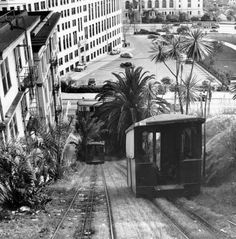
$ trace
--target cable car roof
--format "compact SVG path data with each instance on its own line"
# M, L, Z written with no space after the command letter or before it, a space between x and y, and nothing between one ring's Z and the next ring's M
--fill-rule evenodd
M162 115L158 115L147 118L132 125L126 130L126 133L131 130L137 127L142 126L161 125L166 125L178 123L186 123L195 122L204 123L205 121L206 120L202 117L198 117L190 115L178 114L160 114Z

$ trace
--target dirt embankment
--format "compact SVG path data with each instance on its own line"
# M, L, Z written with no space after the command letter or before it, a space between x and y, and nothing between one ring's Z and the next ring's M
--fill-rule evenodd
M206 124L207 131L206 134L207 142L206 149L206 185L219 185L228 180L230 175L236 170L235 155L236 157L236 116L232 115L223 115L215 117L208 120Z

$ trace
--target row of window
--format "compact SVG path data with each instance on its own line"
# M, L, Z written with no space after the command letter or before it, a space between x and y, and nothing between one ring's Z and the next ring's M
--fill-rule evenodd
M103 1L92 3L91 6L89 14L94 20L94 15L96 19L97 17L105 15L105 11L101 10L106 8L105 7L106 5L107 13L109 13L114 12L120 8L119 3L119 1L113 0L103 0ZM45 10L46 9L70 4L70 0L47 0L49 1L44 1L36 2L33 4L27 4L29 5L24 4L23 7L24 10L33 11ZM71 13L70 14L70 9L65 10L61 12L61 17L65 17L76 14L76 9L75 7L71 9ZM82 6L78 6L80 7L77 7L77 13L81 13L82 11ZM87 11L87 5L83 5L83 11ZM16 6L17 10L21 10L21 6ZM7 7L4 7L1 9L7 11ZM16 7L10 7L10 10L14 10L15 8ZM75 0L71 0L71 3L75 3ZM95 12L93 12L92 14L93 8ZM94 8L93 6L94 3Z
M86 40L87 39L90 37L92 37L114 26L119 23L120 19L120 16L113 16L115 17L111 17L103 21L93 24L89 26L89 33L88 31L88 27L85 27L84 32ZM78 35L77 31L73 31L73 34L69 33L63 36L63 38L59 37L59 49L60 53L61 51L66 49L72 47L72 42L73 40L73 45L76 45L78 42ZM121 32L120 28L116 29L118 30L113 30L111 34L113 36ZM81 19L78 19L78 25L81 26ZM80 38L79 36L79 41L83 40L83 36L81 36Z
M172 0L169 1L169 5L168 5L166 0L162 0L162 4L160 1L161 0L148 0L147 3L147 8L174 8L174 1ZM133 8L136 9L138 8L138 4L137 2L131 3L130 1L126 1L125 4L125 9L130 10ZM188 0L187 4L188 8L191 8L192 6L192 0ZM142 0L141 5L142 3L142 8L145 8L145 2L146 1ZM181 8L181 4L179 4L179 8ZM198 7L200 7L200 5L198 2Z
M120 6L119 5L119 1L113 0L102 0L104 1L99 1L94 3L88 4L88 14L89 20L92 20L101 17L99 16L104 16L107 14L113 13L114 12L118 10L119 10ZM83 10L85 10L86 9L85 4Z
M86 62L90 62L88 61L92 60L101 54L103 54L108 51L109 47L106 45L95 51L89 55L85 56L81 56L81 62L84 62L86 59ZM71 67L67 67L64 73L64 70L60 71L60 76L62 76L70 71L74 69L74 64L73 64L69 66ZM119 37L111 43L112 47L115 47L121 43L121 38ZM68 58L72 59L73 53L70 53L68 57L68 54L65 60L67 60L68 63ZM63 60L61 57L59 60L59 65L61 65L63 64ZM75 64L75 67L79 62L78 60ZM77 51L76 49L75 54L78 54L78 50ZM82 49L81 47L81 51L82 53Z
M8 58L7 58L1 63L0 67L0 71L2 82L3 87L4 95L6 95L12 85L10 75ZM16 69L18 72L19 73L22 71L23 67L22 57L21 52L20 46L17 46L14 50L14 55L15 59ZM22 47L24 48L24 52L25 66L28 62L29 57L28 53L28 49L27 47ZM26 45L26 41L24 38L23 43L23 45Z
M119 29L117 29L103 36L96 39L96 41L94 40L89 43L91 44L86 44L86 51L93 48L93 47L97 46L102 43L103 43L109 39L117 34L119 34L121 30ZM68 62L68 61L73 59L73 52L72 52L68 54L70 55L65 55L64 58L64 62ZM78 50L75 50L74 52L74 56L75 58L78 57ZM59 66L63 65L63 58L60 58L59 61ZM82 46L80 49L81 54L84 50L84 49ZM67 41L68 47L70 42L68 41L68 43ZM63 42L63 44L64 44L66 45L67 44Z

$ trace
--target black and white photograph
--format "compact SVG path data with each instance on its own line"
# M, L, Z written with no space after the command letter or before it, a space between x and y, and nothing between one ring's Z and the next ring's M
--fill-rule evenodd
M0 239L232 239L236 237L236 0L0 0Z

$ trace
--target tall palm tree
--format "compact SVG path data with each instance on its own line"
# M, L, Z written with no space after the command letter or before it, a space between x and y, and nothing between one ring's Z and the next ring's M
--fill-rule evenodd
M193 76L191 79L189 75L185 80L182 81L181 90L181 97L183 102L187 105L189 105L185 107L188 108L189 108L190 103L195 101L197 100L199 96L198 91L199 93L199 89L198 85L199 81L196 76Z
M151 48L151 54L152 52L151 59L153 61L155 61L155 63L162 62L167 68L170 72L175 78L176 82L176 88L175 93L175 95L177 90L181 113L183 114L183 107L181 99L180 91L179 86L180 60L183 54L181 46L182 42L181 37L179 36L173 36L168 38L164 38L160 36L157 36L157 38L153 40L153 44ZM170 68L166 62L166 61L170 59L171 59L175 60L176 64L176 72L175 72Z
M148 93L150 98L145 100L147 93L148 82L153 79L154 79L154 75L148 75L147 72L143 72L142 66L135 68L126 68L125 71L118 74L116 73L111 73L117 78L117 82L107 82L103 87L101 93L97 94L97 98L102 104L98 108L97 114L98 118L104 121L110 133L114 133L117 137L118 142L124 147L125 130L132 124L142 119L148 115L147 111L150 110L151 100L154 96L151 91ZM150 103L147 103L148 107L144 107L144 105L147 101Z
M191 69L189 76L190 79L192 79L194 66L196 62L201 61L202 61L208 56L212 54L213 54L213 42L209 40L203 32L202 30L198 29L193 29L185 34L183 37L182 46L182 51L186 53L187 57L193 59ZM188 114L189 104L186 104L186 114ZM189 96L187 93L186 98L187 96L187 103L189 100Z

